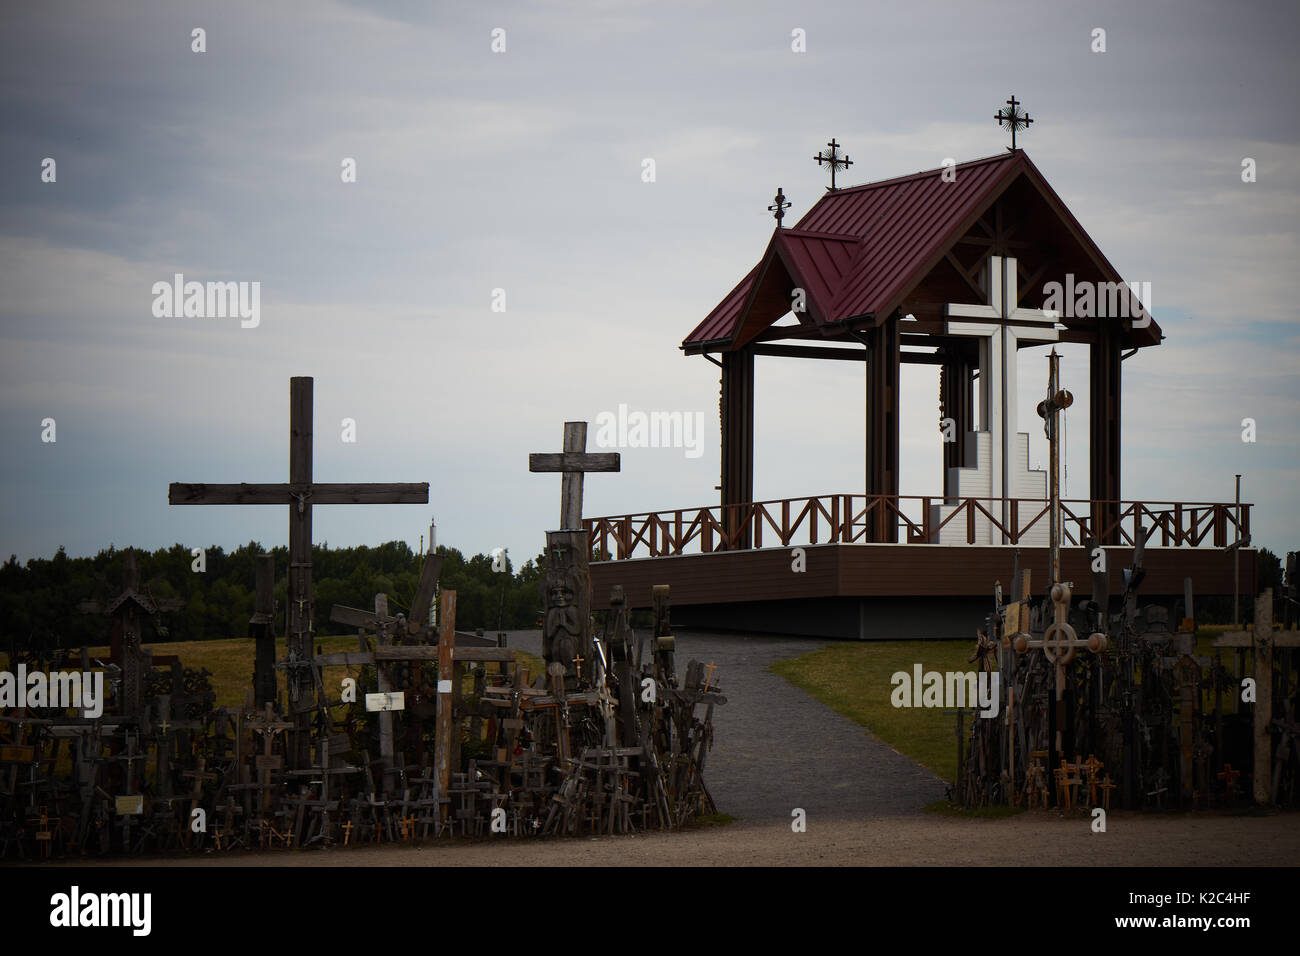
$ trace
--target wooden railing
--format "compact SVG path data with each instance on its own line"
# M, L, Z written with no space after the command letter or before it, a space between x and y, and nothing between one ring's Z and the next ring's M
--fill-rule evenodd
M952 531L964 527L966 544L976 544L978 526L992 527L994 542L1020 544L1026 533L1036 528L1045 533L1049 523L1047 499L962 498L955 501L937 496L825 495L818 496L583 519L596 557L615 560L770 547L831 543L894 542L908 544L936 544L946 528L945 542L952 540ZM1144 502L1062 500L1062 544L1079 547L1088 535L1107 545L1133 545L1140 526L1156 531L1147 541L1150 545L1185 547L1211 546L1221 548L1249 536L1250 503L1238 505L1228 503ZM953 509L940 521L933 520L939 503ZM1007 504L1004 522L1002 502Z

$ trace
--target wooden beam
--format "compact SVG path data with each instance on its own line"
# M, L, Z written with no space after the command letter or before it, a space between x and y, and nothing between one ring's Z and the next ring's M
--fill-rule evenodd
M439 684L436 707L436 773L439 801L438 810L440 824L446 824L449 815L450 805L449 794L451 778L452 735L454 728L452 691L443 689L443 681L450 682L454 680L454 666L453 655L455 646L456 590L447 590L442 593L438 663L438 676Z
M903 364L928 365L941 366L945 364L945 357L935 353L924 353L900 351L899 356L899 361Z
M169 488L169 505L278 505L295 504L297 500L295 485L284 483L240 483L236 484L170 483ZM309 483L305 500L314 505L404 503L428 503L428 482L418 483Z
M945 259L949 264L963 279L970 290L977 300L984 300L986 296L985 290L981 289L977 281L957 259L950 250L945 253ZM984 267L982 258L977 265L977 272Z
M753 347L754 354L759 355L795 358L837 360L862 362L866 360L865 351L858 349L842 349L827 347L767 344L758 344Z
M620 470L620 453L534 453L529 455L529 472L616 472Z
M516 651L506 648L482 647L455 647L453 654L453 660L457 662L512 662L516 660Z
M754 403L754 345L744 349L724 355L721 379L721 506L747 503L753 501ZM746 533L737 543L742 548L748 546L749 540Z
M868 360L866 364L866 495L898 496L899 406L898 397L900 355L898 319L892 318L864 335L868 345ZM883 507L878 507L871 521L866 540L877 542L897 541L897 524Z

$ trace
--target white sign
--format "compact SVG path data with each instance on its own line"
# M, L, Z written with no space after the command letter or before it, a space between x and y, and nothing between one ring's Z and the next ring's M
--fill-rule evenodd
M442 694L452 693L452 680L439 680L437 688L437 693Z
M143 795L127 795L125 796L117 796L115 800L115 808L118 815L143 815Z
M404 710L404 692L369 693L366 696L366 711L393 711Z

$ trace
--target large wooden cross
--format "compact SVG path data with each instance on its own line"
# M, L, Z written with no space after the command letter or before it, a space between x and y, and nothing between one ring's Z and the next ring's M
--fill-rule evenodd
M620 471L620 455L616 453L586 453L587 422L565 422L562 454L529 454L529 472L562 472L560 530L547 532L546 577L544 581L543 657L546 662L562 664L564 677L575 689L580 681L577 659L591 659L590 584L588 569L590 557L590 538L582 528L584 473L588 471Z
M582 530L584 472L616 472L620 470L620 453L586 453L587 422L565 422L563 452L559 454L529 454L529 472L562 472L560 530Z
M212 484L172 483L169 488L169 505L289 505L290 517L288 586L289 616L288 641L288 681L290 705L296 728L294 752L298 769L307 766L309 740L307 715L312 707L311 646L312 591L311 573L313 505L339 504L428 503L428 483L317 483L313 481L313 378L293 377L291 381L290 450L290 482L279 484Z
M1017 259L990 255L987 280L987 305L947 304L945 334L976 337L979 341L979 429L991 434L991 498L1000 499L1003 528L1009 523L1007 498L1011 497L1010 471L1014 458L1014 436L1018 429L1017 380L1017 350L1019 341L1054 342L1059 340L1059 332L1055 328L1056 315L1045 310L1018 308Z
M1254 758L1253 793L1256 803L1263 807L1273 800L1271 735L1270 726L1273 720L1272 686L1273 664L1273 648L1278 647L1300 647L1300 633L1273 628L1273 593L1271 587L1257 596L1253 629L1249 631L1226 632L1212 642L1215 647L1249 648L1253 649L1255 691L1254 714Z

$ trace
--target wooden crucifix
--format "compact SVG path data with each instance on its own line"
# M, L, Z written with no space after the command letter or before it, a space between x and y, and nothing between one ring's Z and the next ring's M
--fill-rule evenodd
M313 378L294 376L291 380L290 449L290 482L278 484L210 484L172 483L169 488L169 505L289 505L290 518L288 587L289 615L287 667L290 711L296 724L292 752L295 770L310 766L308 713L313 707L311 660L312 575L312 505L339 504L428 503L428 483L317 483L313 481Z
M546 661L562 663L567 676L580 681L574 661L579 658L590 660L592 653L590 619L589 536L582 528L584 472L615 472L620 470L620 455L616 453L589 453L585 451L587 422L565 422L563 452L559 454L529 454L529 472L562 472L560 530L547 532L543 655Z
M144 617L155 617L163 612L178 610L184 606L184 600L172 598L157 599L146 587L141 586L134 549L126 548L124 555L123 590L106 604L96 600L86 600L79 603L79 611L107 615L113 619L109 662L121 668L119 714L139 718L143 713L145 671L150 667L172 665L180 660L174 655L151 656L142 646ZM87 670L91 667L88 653L81 661L82 670Z
M1254 661L1255 700L1254 705L1254 756L1253 795L1256 803L1261 806L1269 804L1273 798L1272 773L1272 753L1270 725L1273 720L1273 651L1275 647L1300 647L1300 633L1273 628L1273 593L1271 587L1257 596L1253 629L1249 631L1226 632L1212 643L1216 647L1252 648Z

